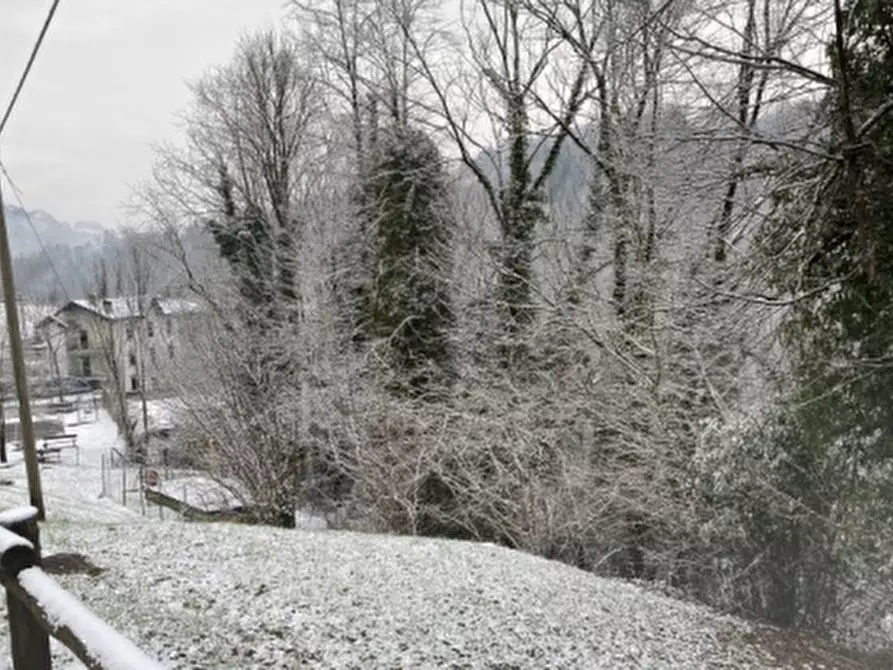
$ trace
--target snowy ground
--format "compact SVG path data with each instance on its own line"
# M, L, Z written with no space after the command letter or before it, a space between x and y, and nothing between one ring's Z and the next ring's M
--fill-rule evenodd
M340 532L291 531L241 525L160 522L101 498L101 456L118 443L114 423L104 411L97 420L67 429L77 433L82 449L80 467L68 453L62 465L43 465L43 483L49 521L41 526L44 553L80 552L103 570L99 575L58 575L57 580L105 620L173 670L289 668L525 668L693 670L699 668L861 668L810 650L798 655L811 661L787 665L773 658L773 651L788 656L788 639L768 644L753 627L697 606L685 604L618 581L608 580L553 562L488 545ZM0 487L0 510L28 502L21 463L0 471L0 478L13 482ZM81 668L60 645L54 644L55 669ZM0 659L8 659L8 637L0 634Z
M102 490L101 459L112 447L120 446L115 423L107 412L100 410L96 419L91 413L89 420L77 425L75 413L67 415L66 432L77 434L80 451L80 464L76 466L75 452L71 450L63 450L61 463L41 464L41 480L48 520L81 520L108 521L139 520L138 514L100 496ZM27 483L21 452L11 445L8 449L10 462L6 467L0 466L0 509L6 509L28 503Z
M557 563L488 545L334 532L314 533L225 524L148 523L142 524L48 524L44 537L53 548L84 551L106 572L94 577L79 575L60 577L60 581L102 617L173 668L456 668L643 668L666 669L782 667L745 640L752 630L740 622L612 580L605 580Z

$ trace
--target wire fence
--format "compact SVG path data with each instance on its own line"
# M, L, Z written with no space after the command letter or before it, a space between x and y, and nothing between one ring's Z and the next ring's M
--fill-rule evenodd
M159 457L143 462L128 456L117 448L111 448L101 459L102 496L127 508L136 511L145 516L152 515L162 519L181 519L181 514L167 506L154 503L151 496L146 496L147 489L157 490L163 483L167 484L199 475L199 471L170 465L164 451L159 452ZM185 502L189 499L185 488L181 499Z

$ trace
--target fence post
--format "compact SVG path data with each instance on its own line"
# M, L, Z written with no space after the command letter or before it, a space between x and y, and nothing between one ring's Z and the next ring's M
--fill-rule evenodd
M10 634L11 652L13 663L13 670L51 670L52 665L48 635L26 604L16 598L7 590L6 597ZM38 565L40 564L40 553L39 532L35 509L31 517L6 526L8 530L30 541L34 547L34 557ZM24 564L3 566L5 570L17 575L20 570L28 566Z
M126 507L127 495L127 465L122 459L122 506Z

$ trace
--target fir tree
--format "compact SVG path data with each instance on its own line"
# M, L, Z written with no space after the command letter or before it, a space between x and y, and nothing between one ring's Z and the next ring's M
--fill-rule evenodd
M821 196L810 202L796 185L776 193L787 223L771 249L781 249L775 279L781 286L807 297L796 302L788 334L806 400L811 399L810 422L825 440L856 433L867 436L893 425L893 411L886 400L893 391L893 378L889 373L893 351L893 193L889 190L893 179L893 30L893 7L882 0L847 2L839 18L841 30L846 25L849 31L830 47L835 85L827 101L832 121L828 152L839 157L833 164L807 164L795 183L821 183Z

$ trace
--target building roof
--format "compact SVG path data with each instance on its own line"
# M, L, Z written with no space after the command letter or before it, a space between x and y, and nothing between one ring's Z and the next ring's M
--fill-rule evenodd
M167 316L172 315L194 314L206 311L206 307L197 301L179 298L155 298L152 302L162 314Z
M54 313L46 316L39 321L35 324L35 328L42 328L51 324L55 324L65 328L65 322L61 319Z
M144 315L139 308L141 304L147 309L154 307L166 316L176 316L201 313L207 310L199 301L179 298L151 298L143 297L142 301L137 295L102 299L81 299L71 300L49 317L57 321L61 321L60 316L73 309L81 309L101 318L114 321L118 320L141 319Z
M56 312L56 316L72 309L81 309L87 311L107 320L119 320L140 318L139 301L136 296L99 299L78 299L70 301Z

